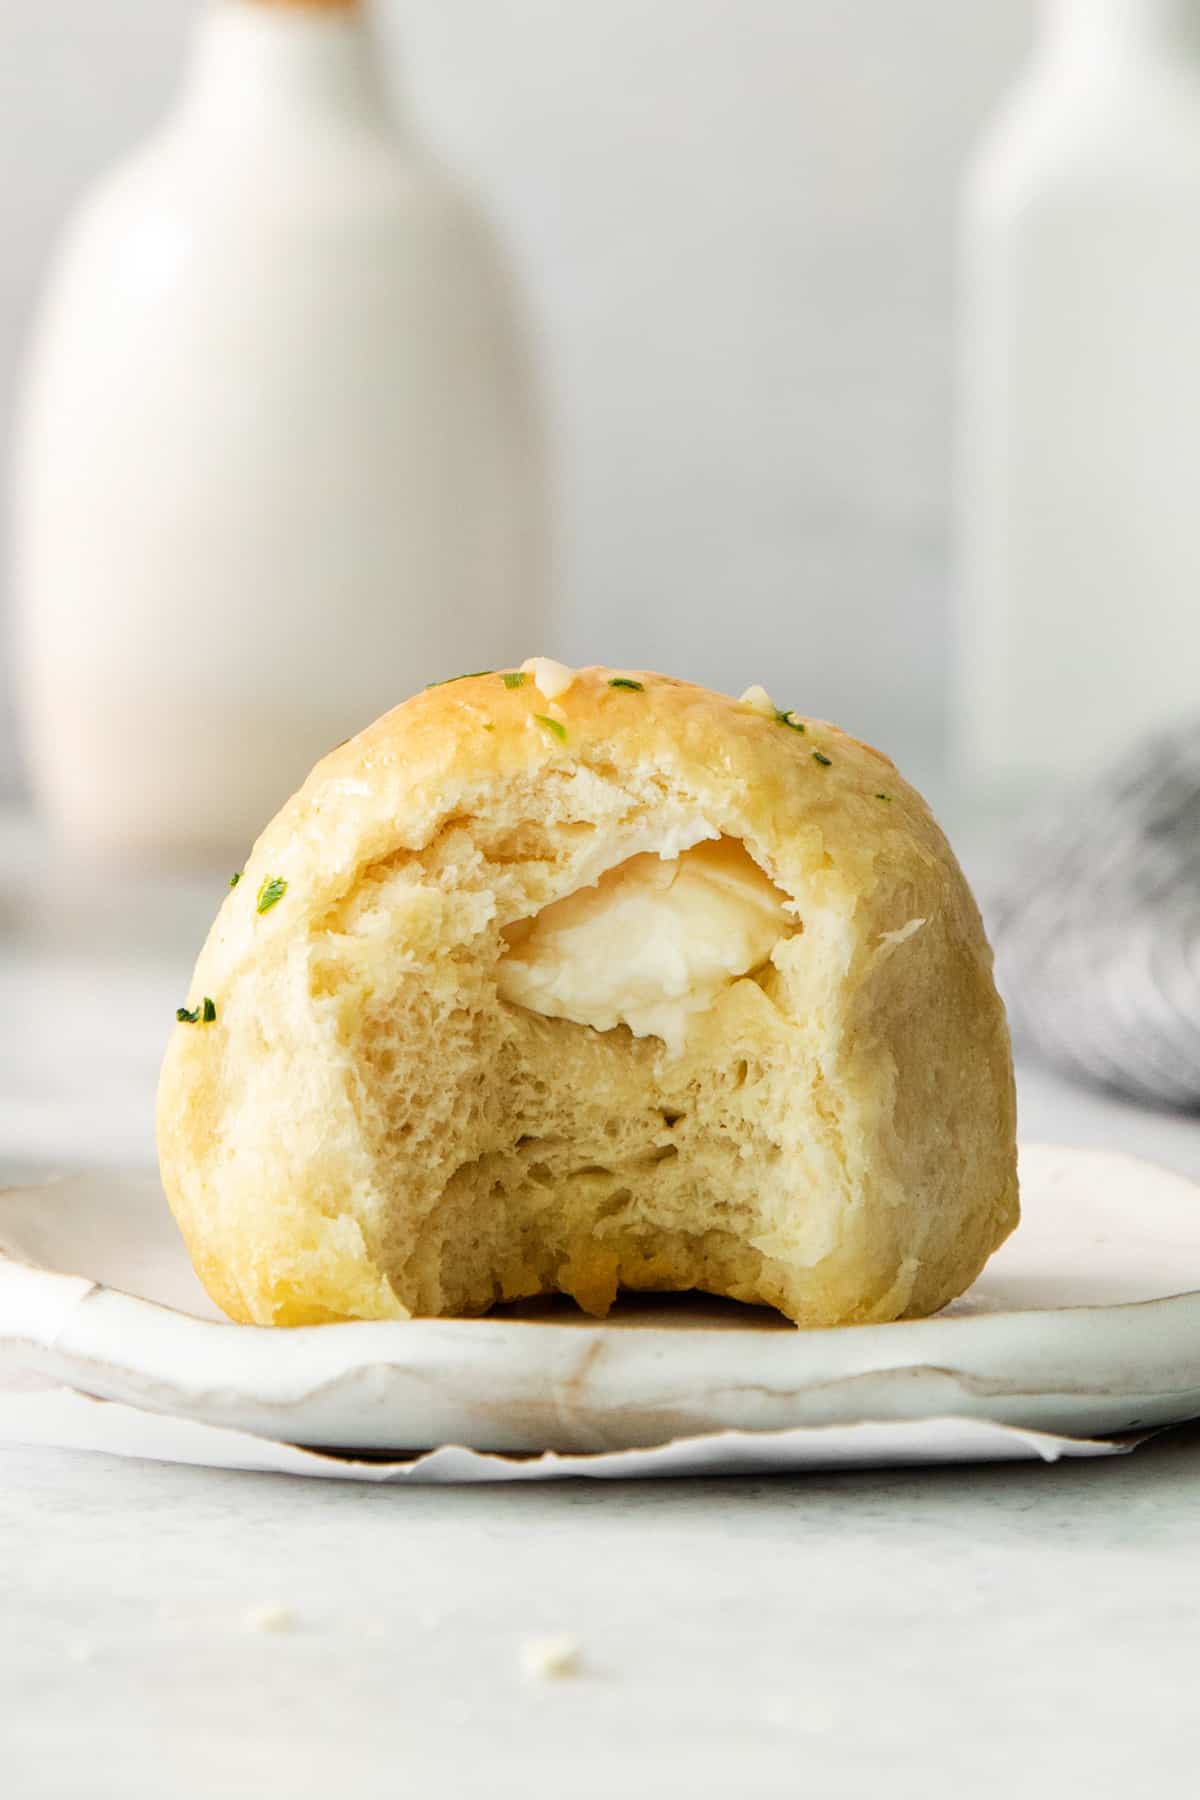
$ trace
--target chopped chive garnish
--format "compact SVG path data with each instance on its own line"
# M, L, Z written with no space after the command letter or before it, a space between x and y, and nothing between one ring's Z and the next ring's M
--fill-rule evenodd
M468 672L445 678L426 684L426 689L449 684L466 679L475 679L493 673L492 669Z
M873 796L878 800L890 804L892 800L892 796L883 792L878 792Z
M525 685L528 679L528 674L524 671L508 671L502 673L501 679L507 689L518 689Z
M257 898L256 910L259 914L263 914L275 905L286 893L288 884L286 879L278 877L266 877L260 887Z
M800 734L804 734L806 729L805 724L797 717L793 711L777 709L775 713L775 721Z
M241 871L235 871L229 879L228 887L231 889L235 888L241 880Z
M215 1004L210 997L205 996L200 1006L190 1010L185 1007L176 1008L176 1022L194 1024L199 1022L208 1023L215 1021L217 1015Z
M818 750L812 751L813 760L825 767L832 766L832 760L822 752Z
M535 714L534 718L538 723L558 737L561 741L565 742L567 738L566 727L559 721L545 715Z
M617 677L609 680L608 684L610 688L640 692L644 692L644 684L631 678Z

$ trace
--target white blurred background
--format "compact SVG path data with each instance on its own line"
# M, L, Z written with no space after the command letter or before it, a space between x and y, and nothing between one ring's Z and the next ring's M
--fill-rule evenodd
M762 678L804 711L830 715L899 751L920 776L937 768L944 745L948 670L955 195L965 160L983 121L1024 56L1031 30L1028 0L856 0L852 7L804 0L379 0L375 10L397 92L429 142L480 191L507 239L542 333L555 443L561 615L553 649L567 658L660 666L733 691ZM0 411L9 418L14 377L51 244L74 195L167 106L198 0L42 0L4 10L0 102L5 238L0 264ZM0 785L19 789L8 654L2 655Z

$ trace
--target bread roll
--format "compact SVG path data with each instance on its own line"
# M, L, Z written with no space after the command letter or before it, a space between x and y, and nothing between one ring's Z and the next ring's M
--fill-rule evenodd
M884 756L829 725L779 711L759 688L737 701L655 673L565 669L537 658L521 671L476 674L426 688L326 757L264 832L215 921L166 1056L159 1096L159 1149L165 1187L202 1282L231 1317L264 1325L481 1313L498 1302L558 1291L603 1316L620 1289L703 1291L776 1307L799 1325L822 1326L930 1314L966 1288L1018 1219L1009 1037L978 912L953 855L925 805Z

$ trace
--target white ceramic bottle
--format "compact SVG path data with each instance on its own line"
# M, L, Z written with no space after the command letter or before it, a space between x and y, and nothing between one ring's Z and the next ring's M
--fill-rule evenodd
M322 752L424 681L520 657L544 641L545 507L536 400L509 278L483 219L388 112L363 12L354 0L215 0L201 18L183 94L164 126L89 196L65 235L35 337L17 437L15 512L18 667L32 777L43 804L69 842L94 849L159 854L244 846Z
M962 468L963 598L960 736L967 771L982 786L1021 794L1049 775L1087 772L1166 719L1200 710L1200 0L1043 0L1040 36L1028 68L980 150L966 192Z

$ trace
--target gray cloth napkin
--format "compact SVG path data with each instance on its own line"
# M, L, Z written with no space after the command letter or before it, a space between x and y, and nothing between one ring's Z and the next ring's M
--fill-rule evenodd
M1014 845L1008 866L980 894L1015 1037L1070 1073L1149 1101L1200 1109L1200 724L1197 720L1144 743L1094 784L1053 804Z

